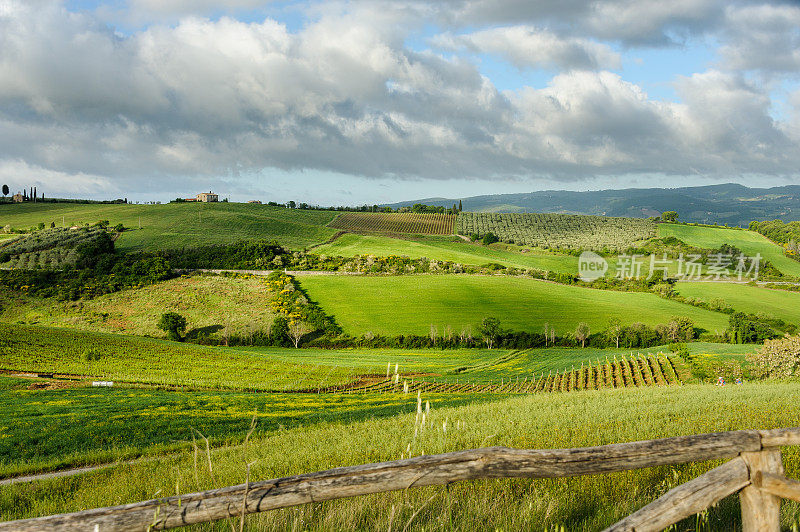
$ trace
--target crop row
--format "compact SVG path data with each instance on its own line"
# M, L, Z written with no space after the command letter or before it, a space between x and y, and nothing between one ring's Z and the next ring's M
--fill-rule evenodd
M614 251L622 251L640 241L656 236L656 226L651 220L631 218L618 218L598 216L555 214L526 214L460 213L456 224L458 233L464 235L476 234L481 237L490 232L496 235L501 241L547 249L588 249Z
M453 234L456 216L445 214L386 213L363 213L349 212L341 214L330 223L328 227L354 232L397 233L445 235Z
M410 393L420 391L426 393L497 393L520 394L543 392L569 392L569 391L681 384L682 381L673 358L661 354L657 355L621 357L594 365L588 365L546 375L518 377L492 384L480 384L468 382L443 382L432 380L417 380L393 376L389 378L377 378L369 382L361 382L353 384L327 387L315 391L322 393Z

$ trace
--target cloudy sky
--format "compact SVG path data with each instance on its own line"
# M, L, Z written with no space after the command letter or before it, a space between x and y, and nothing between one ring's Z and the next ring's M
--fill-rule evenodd
M49 196L163 200L211 189L234 200L295 200L326 205L387 202L433 196L464 197L478 194L553 189L581 190L635 186L670 186L732 182L765 186L800 182L800 2L689 0L483 0L308 2L267 2L256 0L0 0L0 181L15 191L34 184Z

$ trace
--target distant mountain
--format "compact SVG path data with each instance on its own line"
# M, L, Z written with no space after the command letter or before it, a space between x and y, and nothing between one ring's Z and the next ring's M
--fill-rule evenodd
M450 207L461 199L464 211L491 212L533 212L587 214L611 216L642 217L658 216L661 212L671 210L678 211L680 221L745 226L754 220L781 219L785 221L800 220L800 185L793 185L769 188L750 188L736 183L667 189L654 188L646 189L630 189L577 192L552 190L527 193L488 195L463 198L429 198L390 204L394 208L421 203Z

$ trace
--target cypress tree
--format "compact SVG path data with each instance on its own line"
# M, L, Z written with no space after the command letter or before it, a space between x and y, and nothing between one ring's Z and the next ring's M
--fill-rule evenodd
M458 211L461 212L462 210L462 204L461 200L459 200L458 207Z

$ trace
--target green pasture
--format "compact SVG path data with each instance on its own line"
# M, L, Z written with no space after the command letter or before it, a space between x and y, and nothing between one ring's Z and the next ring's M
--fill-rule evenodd
M572 333L580 322L587 322L594 333L604 329L613 316L625 323L641 322L651 326L668 322L673 316L688 316L698 326L712 332L723 332L727 327L727 315L663 299L651 293L605 291L507 276L416 275L412 276L304 276L300 284L327 313L333 315L347 333L358 335L368 333L387 335L410 334L428 335L432 324L441 334L448 325L457 336L464 328L477 335L479 324L486 317L497 317L504 328L520 331L542 332L545 322L555 328L557 334Z
M740 249L746 254L753 256L758 253L765 259L772 263L776 268L786 275L800 277L800 263L785 256L783 249L760 234L752 231L735 229L675 224L658 224L659 237L674 236L692 246L709 249L719 248L723 244L733 245Z
M577 273L578 257L532 249L523 254L519 248L512 251L506 248L515 248L500 244L485 246L478 243L470 243L450 237L416 237L412 239L403 239L372 235L344 234L332 242L315 248L314 253L348 257L367 254L378 256L407 256L411 258L425 258L477 266L492 263L523 269L538 269L564 273Z
M142 336L165 337L165 333L156 326L163 312L176 311L187 319L188 336L206 333L222 339L225 335L241 335L269 329L273 317L269 305L271 296L262 278L201 275L181 277L135 289L129 289L80 301L61 301L31 297L0 288L0 321L11 323L34 324L99 332L120 333Z
M440 406L435 399L425 425L415 430L415 415L407 414L382 418L326 423L255 435L247 446L233 445L211 450L212 474L203 453L196 463L191 450L141 463L122 465L79 476L4 487L0 492L0 513L6 519L32 517L125 503L243 483L248 463L251 482L339 467L488 446L520 448L569 448L740 429L765 429L800 426L800 383L759 383L722 387L697 385L619 389L525 396L455 407ZM414 488L391 494L381 494L308 505L250 516L244 525L250 530L389 530L415 529L436 530L548 530L593 531L603 529L676 487L723 463L715 460L617 473L559 479L513 479L460 482L446 487ZM740 504L736 496L727 498L698 519L692 518L680 524L677 529L741 530ZM795 446L782 451L788 478L800 476L800 454ZM797 521L800 505L785 501L782 507L782 529L789 530ZM239 525L238 520L188 528L192 530L228 530ZM185 442L186 430L178 428L170 435ZM240 410L244 419L250 404Z
M30 228L40 223L70 226L109 220L112 226L122 223L128 230L116 242L117 248L125 251L166 249L215 244L225 244L245 240L261 239L276 240L289 248L303 248L326 240L336 232L326 226L337 214L331 211L293 210L265 205L234 203L184 203L153 205L119 204L21 203L0 205L0 227L10 225L14 228Z
M105 463L125 458L169 452L190 447L193 436L205 445L200 433L216 446L240 442L255 416L257 424L256 435L323 422L347 422L413 412L416 407L416 396L405 394L348 395L342 394L259 394L235 392L177 392L154 389L118 388L96 388L84 386L60 389L30 389L33 383L42 384L41 379L34 380L0 376L0 408L4 412L0 424L0 477L86 464ZM490 398L460 394L440 395L426 398L435 406L455 405ZM65 381L48 381L57 385Z
M350 382L356 374L352 369L312 364L293 364L271 360L245 352L164 340L27 325L0 323L0 369L17 371L82 375L101 379L161 385L216 388L214 389L284 391L300 389L313 389Z
M707 302L716 299L721 299L738 311L754 314L765 314L782 319L789 323L800 325L800 293L781 290L770 289L749 285L718 283L688 282L681 282L676 284L677 291L682 295L688 298L696 298Z

